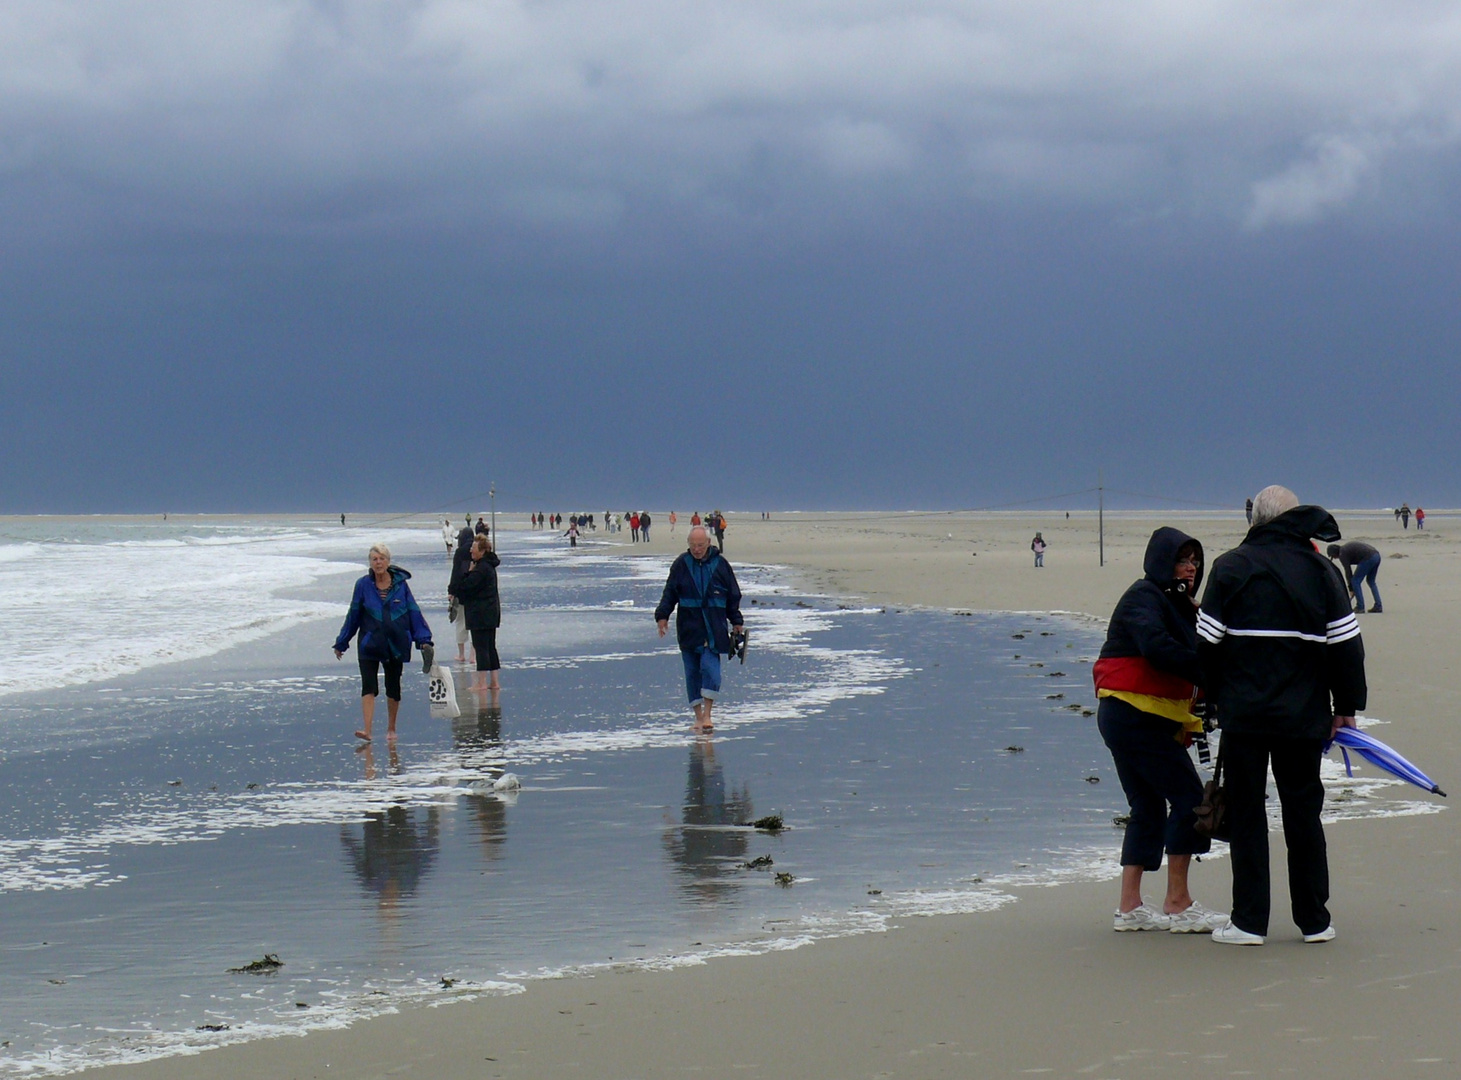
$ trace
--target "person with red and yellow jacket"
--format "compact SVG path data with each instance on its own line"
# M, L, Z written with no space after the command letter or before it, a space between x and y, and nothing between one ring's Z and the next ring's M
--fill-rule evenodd
M1098 703L1097 724L1112 757L1131 810L1123 841L1121 899L1113 920L1116 931L1167 930L1178 933L1207 933L1227 922L1227 916L1196 903L1189 892L1188 876L1192 855L1208 852L1211 840L1195 832L1194 809L1202 798L1202 785L1186 746L1203 725L1191 710L1201 675L1198 657L1196 591L1202 577L1203 551L1200 542L1173 527L1162 527L1151 534L1144 560L1145 576L1126 591L1110 619L1108 636L1093 670ZM1143 873L1159 870L1165 850L1168 870L1166 898L1160 909L1143 903L1141 889Z

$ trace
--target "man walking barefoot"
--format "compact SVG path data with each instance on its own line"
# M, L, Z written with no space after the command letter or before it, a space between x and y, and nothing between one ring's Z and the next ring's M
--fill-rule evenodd
M694 715L695 731L712 730L712 707L721 689L721 655L732 653L731 626L739 632L744 627L740 607L741 594L733 569L710 540L708 529L699 524L690 529L687 537L688 549L673 562L661 599L654 613L659 636L666 636L670 612L677 607L676 630L684 668L687 693Z

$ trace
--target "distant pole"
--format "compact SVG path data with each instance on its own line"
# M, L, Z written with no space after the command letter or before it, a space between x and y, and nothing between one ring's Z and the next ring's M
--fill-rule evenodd
M491 507L490 511L491 521L491 541L495 549L498 543L498 538L495 521L495 480L489 489L489 496Z
M1099 565L1104 568L1104 488L1102 471L1098 469L1098 522L1099 544Z

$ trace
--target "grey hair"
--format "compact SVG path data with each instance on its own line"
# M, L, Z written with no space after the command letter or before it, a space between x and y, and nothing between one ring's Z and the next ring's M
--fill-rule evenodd
M1270 485L1262 490L1254 497L1253 516L1252 523L1254 527L1266 524L1299 504L1298 498L1291 490L1279 485Z
M368 558L378 553L384 556L388 563L392 560L391 552L388 546L383 542L378 542L371 546L368 553Z
M687 533L687 543L689 538L694 532L699 531L705 534L706 538L709 539L710 535L709 529L705 525L701 524L699 525L693 525Z

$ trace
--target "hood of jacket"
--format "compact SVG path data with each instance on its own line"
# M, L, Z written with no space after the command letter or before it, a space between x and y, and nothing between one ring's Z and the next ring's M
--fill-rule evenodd
M1195 546L1200 560L1192 586L1184 591L1189 595L1195 595L1202 583L1204 568L1202 544L1194 538L1173 527L1161 527L1154 531L1148 543L1144 559L1143 569L1146 578L1166 591L1176 579L1175 571L1178 553L1187 543Z
M1342 539L1334 517L1322 507L1315 505L1300 505L1259 526L1250 529L1244 543L1269 543L1295 541L1307 544L1313 540L1329 543Z
M392 581L392 586L403 580L410 580L412 575L405 569L394 564L390 564L388 568Z

